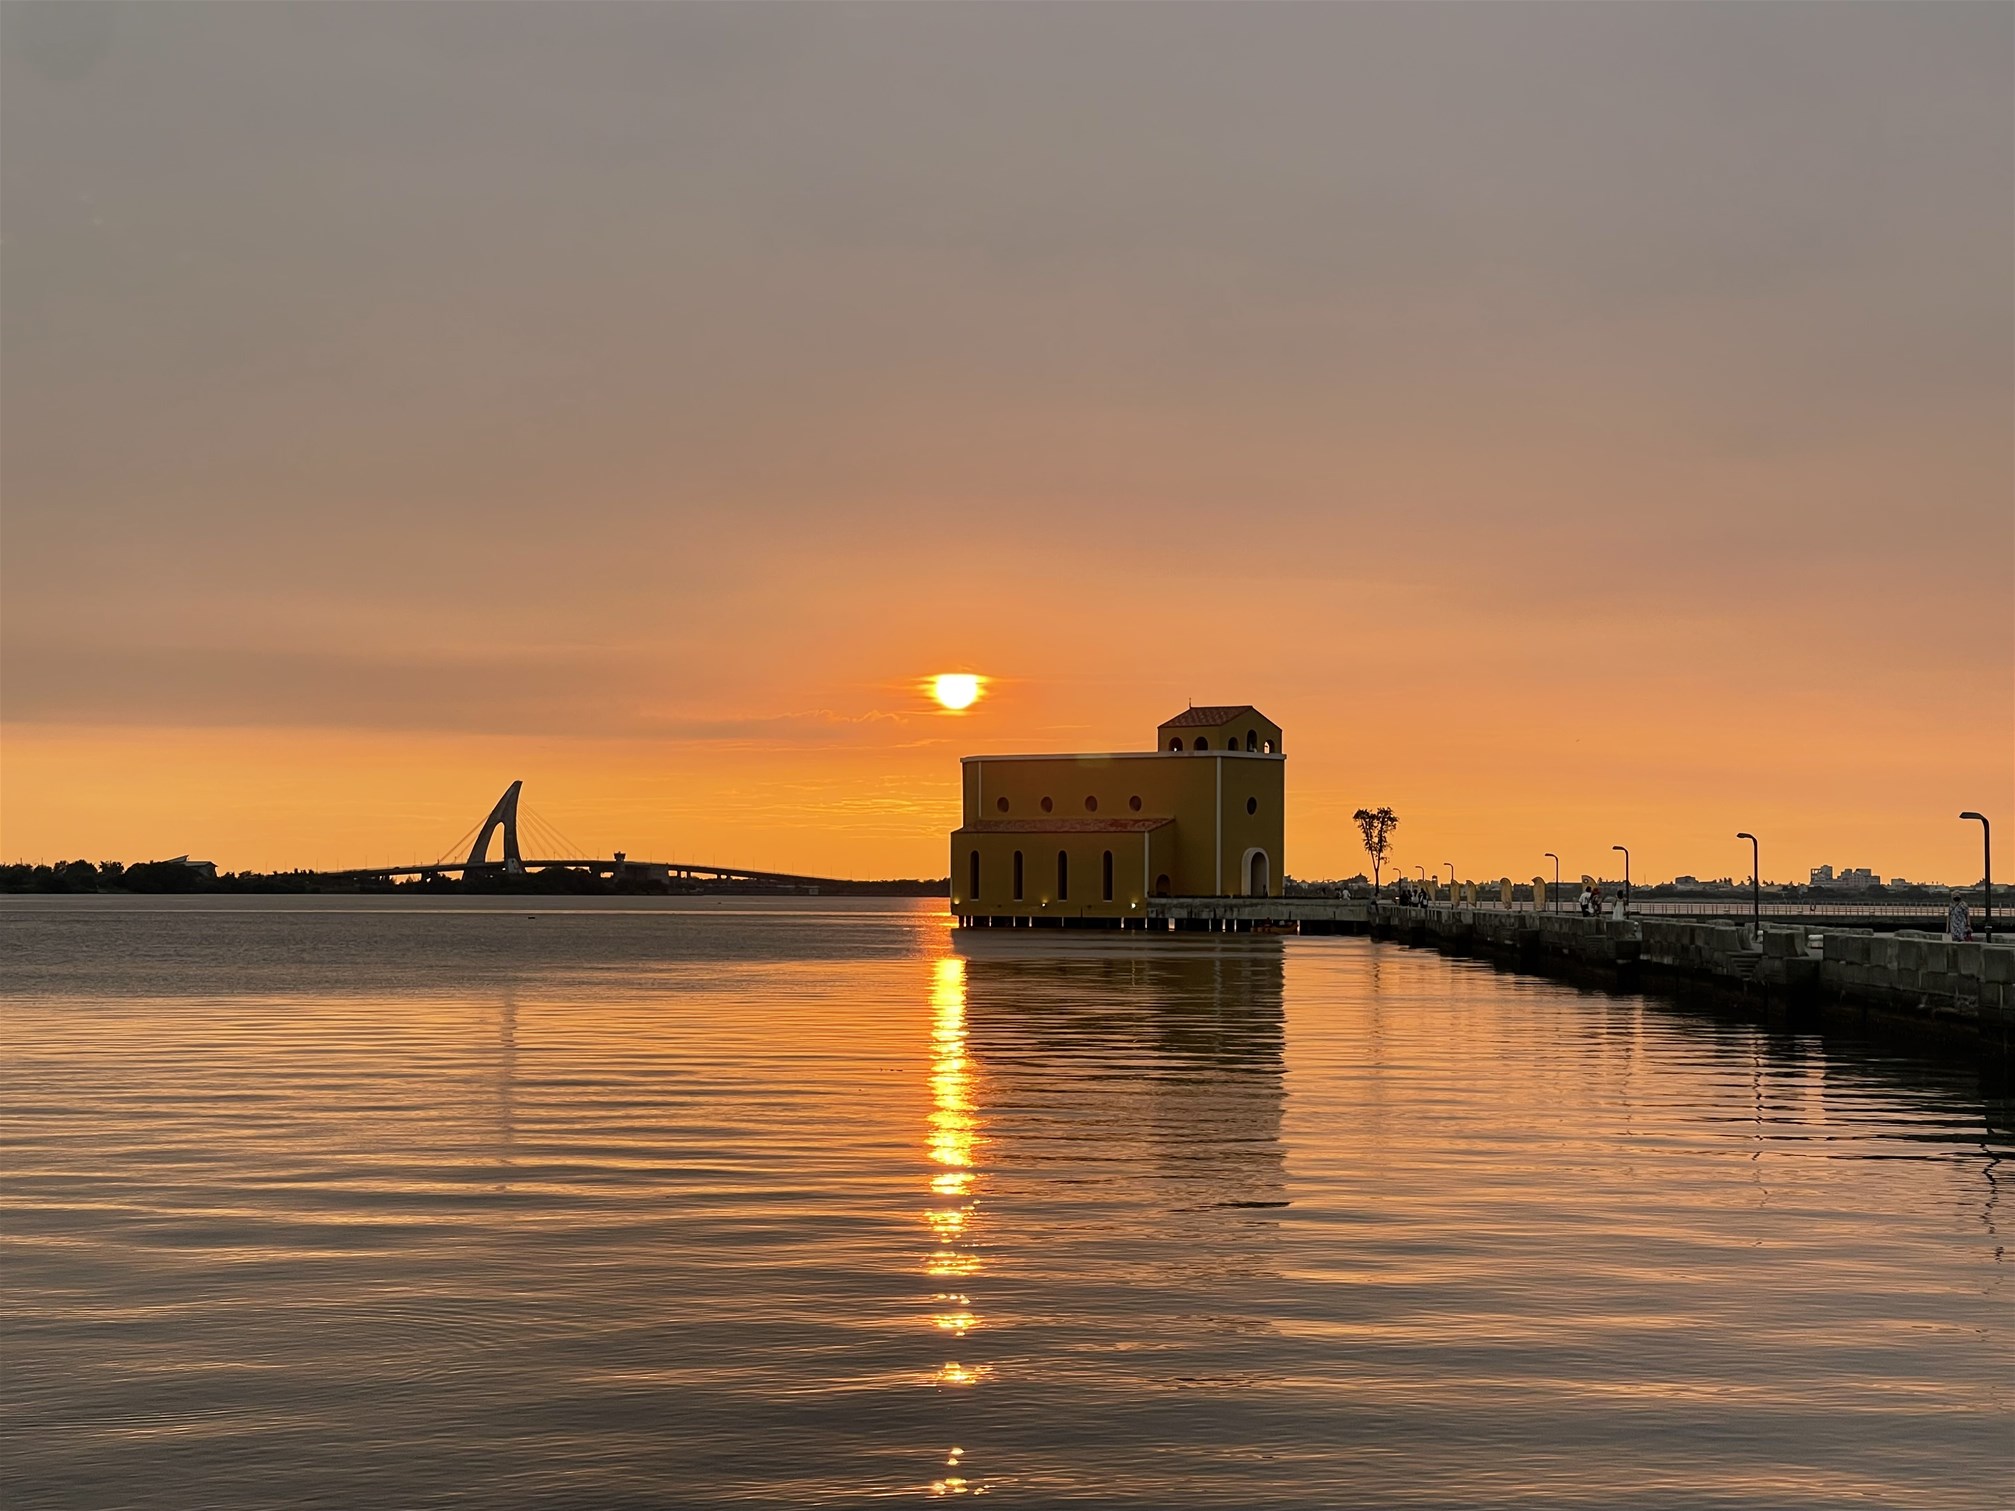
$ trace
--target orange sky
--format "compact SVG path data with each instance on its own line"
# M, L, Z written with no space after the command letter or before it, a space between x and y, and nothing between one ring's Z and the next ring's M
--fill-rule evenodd
M1556 849L1573 876L1630 843L1638 876L1744 874L1750 828L1775 879L1827 862L1944 880L1977 874L1976 807L2015 827L2015 14L1998 7L544 8L18 6L0 18L4 571L0 854L33 859L199 854L239 868L431 860L517 776L534 811L596 849L843 875L943 874L961 751L1140 747L1184 701L1254 701L1288 731L1290 875L1356 872L1355 806L1392 804L1401 863L1529 878ZM971 715L931 712L915 681L954 668L997 679Z

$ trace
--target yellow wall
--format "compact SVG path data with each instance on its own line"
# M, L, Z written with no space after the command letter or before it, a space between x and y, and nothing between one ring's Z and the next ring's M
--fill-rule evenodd
M953 838L951 871L954 912L1052 914L1061 907L1086 916L1139 916L1132 903L1143 901L1143 833L1089 828L1103 820L1174 820L1147 833L1146 886L1167 873L1173 896L1247 895L1246 856L1254 847L1266 851L1266 893L1279 896L1284 866L1284 762L1281 758L1212 752L1204 755L1155 753L1026 757L969 757L963 762L964 826ZM1056 898L1056 857L1059 849L1070 855L1070 898ZM1115 855L1115 898L1109 905L1101 898L1103 852ZM1012 853L1018 848L1024 855L1024 896L1019 904L1011 896ZM970 853L977 848L981 856L981 896L970 898ZM994 829L995 825L1054 824L1054 829Z
M961 913L1063 917L1140 917L1156 876L1174 873L1175 829L1171 824L1153 830L1113 833L959 831L952 839L952 910ZM1023 896L1018 902L1012 895L1013 857L1017 851L1023 855ZM1069 855L1068 896L1058 896L1057 858L1059 851ZM1114 858L1113 899L1103 898L1103 857L1109 850ZM976 851L981 855L980 892L975 899L970 888L971 854Z

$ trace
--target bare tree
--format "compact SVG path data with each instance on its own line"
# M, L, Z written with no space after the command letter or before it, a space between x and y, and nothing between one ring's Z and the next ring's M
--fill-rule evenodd
M1389 852L1392 832L1398 827L1399 819L1390 807L1382 806L1374 810L1362 808L1355 811L1353 818L1359 826L1365 848L1372 861L1374 878L1374 897L1378 896L1382 866Z

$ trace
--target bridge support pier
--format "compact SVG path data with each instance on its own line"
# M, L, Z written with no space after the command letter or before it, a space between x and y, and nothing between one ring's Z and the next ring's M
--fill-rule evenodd
M518 831L518 805L522 782L520 778L512 782L488 815L469 854L465 869L487 864L491 838L501 824L503 830L503 863L508 872L521 872L523 868Z

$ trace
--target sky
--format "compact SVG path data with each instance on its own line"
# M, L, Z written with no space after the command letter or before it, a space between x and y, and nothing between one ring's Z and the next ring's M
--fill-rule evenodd
M1287 874L1344 877L1364 867L1351 811L1393 806L1396 863L1483 877L1614 872L1621 842L1638 877L1747 875L1750 829L1772 880L1824 863L1948 881L1979 874L1978 808L2015 830L2015 8L1997 4L909 5L9 4L0 38L0 857L138 859L192 852L234 869L432 861L518 777L532 812L591 851L846 876L944 875L964 752L1150 749L1155 724L1189 703L1254 703L1287 732ZM919 680L949 670L991 679L970 712L935 709Z

